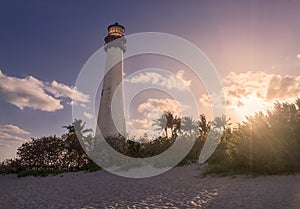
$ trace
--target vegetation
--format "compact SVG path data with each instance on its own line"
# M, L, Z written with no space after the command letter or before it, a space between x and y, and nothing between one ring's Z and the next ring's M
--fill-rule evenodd
M78 171L82 170L93 171L100 168L92 162L83 149L76 135L74 127L79 128L75 130L80 130L80 134L86 133L92 131L88 129L84 129L84 123L80 120L75 120L71 125L64 127L68 129L68 133L64 134L60 137L52 136L37 138L23 144L17 149L17 158L8 160L1 163L0 169L0 173L4 174L15 173L20 177L31 175L38 176L36 175L46 176L49 174L56 174L69 171ZM90 143L93 137L89 135L83 138L85 142Z
M258 113L254 116L247 118L247 121L240 124L235 128L226 127L220 143L211 158L208 160L209 166L207 173L226 173L231 174L238 173L261 174L268 174L291 173L300 172L300 99L297 99L295 103L276 103L273 110L269 110L266 114Z
M22 170L19 172L17 174L18 177L35 176L35 177L40 176L45 177L51 174L53 175L57 175L63 172L63 170L53 169L48 169L42 168L44 169L26 169Z
M155 139L150 140L145 136L136 140L130 140L120 136L107 138L106 141L119 152L132 157L144 158L154 156L163 152L169 148L175 141L179 133L187 140L192 138L196 139L192 148L185 158L178 165L184 165L188 163L198 161L201 150L209 133L217 129L222 132L221 140L212 156L208 160L208 167L207 174L236 174L240 173L255 174L268 174L291 173L300 172L300 99L297 99L295 103L276 103L273 110L269 110L265 115L261 112L253 116L248 117L246 121L234 127L226 120L225 116L216 118L212 121L208 121L203 113L197 121L190 117L179 118L166 111L159 120L154 121L154 125L159 127L163 132L165 136L161 136ZM85 124L80 120L76 120L70 125L65 127L68 132L60 137L54 136L45 137L34 139L21 145L18 149L16 159L7 160L1 163L0 168L0 174L18 173L19 177L30 175L38 175L45 176L49 174L56 174L67 171L94 171L100 169L88 156L85 152L92 152L96 145L94 137L89 134L92 130L84 128ZM78 139L80 137L85 145L83 149Z

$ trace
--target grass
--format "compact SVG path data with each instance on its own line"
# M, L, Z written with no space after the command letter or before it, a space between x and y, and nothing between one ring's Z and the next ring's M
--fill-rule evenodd
M35 176L35 177L39 176L44 177L51 175L55 176L56 175L63 173L68 172L68 171L60 169L52 169L42 168L40 169L26 169L19 172L17 174L18 177ZM90 172L94 172L102 169L100 167L94 163L91 164L87 165L83 167L79 170L78 171Z
M56 169L49 169L43 168L41 169L27 169L20 171L17 175L18 177L35 176L35 177L40 176L45 177L51 174L53 175L57 175L62 173L66 171L62 170Z
M83 171L86 172L95 172L102 169L101 167L94 163L87 165L82 168Z

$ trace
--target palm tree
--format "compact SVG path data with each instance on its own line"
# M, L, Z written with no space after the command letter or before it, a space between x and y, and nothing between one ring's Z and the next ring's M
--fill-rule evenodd
M174 121L174 117L172 113L170 112L165 112L164 114L166 118L166 125L165 129L167 139L168 138L167 129L170 128L173 133Z
M211 122L207 122L206 116L203 114L202 113L199 117L198 123L200 135L203 136L204 136L209 132L211 124Z
M173 121L172 132L172 138L176 137L178 132L180 132L181 128L181 118L180 118L176 116L175 117Z
M166 135L167 137L167 133L166 129L167 125L167 120L165 114L162 114L161 118L160 118L156 120L154 120L153 126L157 126L160 127L154 130L165 130Z
M85 126L86 122L84 122L80 119L75 119L73 123L72 121L72 124L67 126L63 126L64 129L65 127L68 131L68 133L69 135L76 134L79 139L80 139L84 138L84 134L86 134L92 132L93 130L89 128L90 129L85 129Z
M66 144L66 149L68 154L66 157L69 167L78 169L89 161L89 159L84 151L88 149L87 148L86 146L82 147L79 140L81 140L85 143L85 140L92 140L92 139L91 135L86 136L84 135L92 131L92 129L86 129L84 124L87 124L80 119L75 119L73 123L72 124L67 126L62 126L68 130L68 133L63 136L64 140ZM87 141L88 145L91 141L89 142ZM91 149L91 147L88 148Z
M295 103L298 108L298 112L300 109L300 98L297 98Z
M212 125L213 125L215 129L224 130L225 130L226 125L231 125L231 123L227 123L230 121L230 117L227 121L226 119L226 115L222 115L222 117L217 117L213 120L215 121L212 121Z
M180 129L181 120L180 118L176 116L174 117L172 113L170 112L165 111L161 117L160 119L155 120L153 125L159 126L159 127L165 131L166 138L168 138L168 129L171 129L172 135L172 137L176 135L176 134Z
M186 133L189 133L196 132L198 128L197 124L193 118L192 117L186 116L187 117L183 117L182 122L182 131Z

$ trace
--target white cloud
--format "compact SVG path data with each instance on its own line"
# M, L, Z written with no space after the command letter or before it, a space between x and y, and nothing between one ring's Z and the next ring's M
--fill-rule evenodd
M61 109L64 107L60 104L60 101L45 93L42 82L38 80L31 76L25 77L27 78L21 79L4 75L0 70L0 94L3 99L12 104L22 109L26 107L43 110L44 111L49 111L49 112Z
M16 135L27 135L31 133L27 131L26 131L21 128L20 128L17 126L9 124L4 124L6 125L0 125L0 140L10 141L21 142L25 142L28 140L26 139Z
M93 114L85 112L84 111L84 116L88 119L92 119L94 117Z
M299 60L300 58L300 54L297 54L296 58L297 57Z
M7 133L0 132L0 139L3 140L11 141L20 142L26 142L27 140L27 139L17 136L12 135Z
M67 86L54 81L50 84L46 82L41 81L31 76L29 76L22 78L11 77L4 74L0 71L0 96L9 103L14 105L21 109L28 108L37 109L50 112L56 111L64 108L59 98L66 98L73 99L79 102L89 102L89 96L82 93L76 90L72 87Z
M148 130L151 126L151 124L148 119L132 119L131 121L132 125L138 129L144 130Z
M162 99L150 98L145 102L143 103L138 106L138 112L143 113L154 112L158 112L163 113L164 111L168 111L175 115L179 115L181 114L181 110L179 104L173 99ZM158 118L162 115L160 114Z
M176 74L162 75L156 72L151 72L139 73L133 77L129 79L125 79L126 82L135 83L149 83L153 85L158 85L162 87L164 87L168 89L175 89L181 91L187 90L190 86L191 84L191 80L186 80L183 78L184 72L183 70L179 70Z
M46 90L50 92L57 98L61 97L65 97L70 98L77 102L85 102L83 103L89 102L89 95L84 94L80 92L76 89L74 87L70 87L64 84L59 83L55 81L52 81L50 85L46 86L45 87Z
M31 133L27 131L20 128L20 127L10 124L6 124L4 125L0 125L0 132L6 132L18 134L25 135L27 135Z
M142 135L146 133L150 135L151 135L151 131L155 131L155 127L153 127L154 120L160 119L164 111L168 111L171 112L175 117L175 115L180 116L182 111L181 108L180 104L179 104L173 99L164 99L152 98L148 98L146 102L139 104L137 109L140 114L141 112L141 119L139 118L131 118L129 122L128 123L133 126L136 130L127 130L132 133L130 134L137 135Z

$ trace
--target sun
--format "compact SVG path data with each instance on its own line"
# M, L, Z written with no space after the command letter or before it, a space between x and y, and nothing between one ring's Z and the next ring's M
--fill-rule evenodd
M232 108L236 115L242 120L246 119L247 116L252 116L256 113L261 112L266 112L266 111L270 105L269 103L265 101L261 98L257 97L253 95L252 95L239 99L236 103L236 105Z

